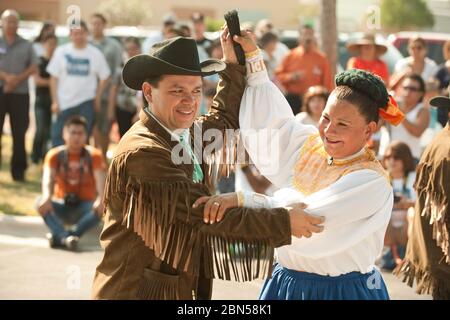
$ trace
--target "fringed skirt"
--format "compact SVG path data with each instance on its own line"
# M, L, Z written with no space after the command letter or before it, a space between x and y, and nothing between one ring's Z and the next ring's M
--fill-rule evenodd
M383 279L381 274L375 269L371 272L364 274L357 272L353 272L339 276L333 277L310 273L291 270L276 264L271 278L266 281L262 289L259 299L262 300L389 300L389 296Z

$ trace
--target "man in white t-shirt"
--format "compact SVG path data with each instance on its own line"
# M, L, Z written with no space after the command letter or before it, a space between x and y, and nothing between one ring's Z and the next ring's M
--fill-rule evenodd
M110 70L105 58L99 49L88 43L88 28L82 20L79 27L71 29L70 34L70 42L57 48L47 67L47 71L51 76L50 86L52 101L52 113L57 117L52 126L52 143L53 147L64 144L62 137L62 130L65 122L71 115L81 115L87 120L89 135L91 134L92 130L94 115L94 110L99 110L101 97L110 74Z

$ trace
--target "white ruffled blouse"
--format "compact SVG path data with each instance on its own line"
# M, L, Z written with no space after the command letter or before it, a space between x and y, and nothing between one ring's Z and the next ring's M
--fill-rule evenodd
M292 244L276 249L277 262L289 269L331 276L337 276L355 271L365 273L372 271L376 260L383 247L384 236L392 210L393 202L393 192L387 176L379 163L367 148L345 159L330 159L325 152L316 128L310 125L305 125L296 120L289 105L280 91L269 79L260 54L247 59L247 85L242 99L239 119L243 143L252 160L263 175L267 177L279 190L271 197L249 192L244 193L244 206L256 208L271 208L285 206L298 202L306 203L308 213L326 217L324 231L309 238L292 238Z

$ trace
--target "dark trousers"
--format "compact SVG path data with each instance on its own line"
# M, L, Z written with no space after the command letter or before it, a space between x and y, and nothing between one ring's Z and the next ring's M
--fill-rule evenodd
M132 125L132 121L134 116L135 116L136 112L131 112L123 110L117 107L116 108L116 117L118 124L120 136L121 137L129 130Z
M287 93L285 97L291 107L292 110L294 114L295 115L299 113L301 109L302 103L302 96L300 95L295 94Z
M47 150L50 137L51 119L51 99L50 95L44 95L37 95L35 105L35 114L36 130L33 142L33 147L32 151L31 158L34 163L39 163L40 160L43 160Z
M27 167L27 161L25 147L25 134L29 125L29 94L16 94L12 93L4 94L1 88L0 90L0 161L1 159L1 139L3 132L3 127L5 116L8 112L9 116L13 139L13 150L11 162L11 172L13 180L24 180L24 173Z

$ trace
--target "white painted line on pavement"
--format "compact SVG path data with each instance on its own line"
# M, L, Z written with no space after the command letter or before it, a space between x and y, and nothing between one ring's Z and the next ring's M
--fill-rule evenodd
M17 249L6 249L8 250L2 249L0 252L0 257L4 257L11 258L12 255L21 255L30 251L31 250L33 250L33 248L27 247L20 247ZM1 242L0 244L1 246Z
M15 245L21 245L34 247L43 248L48 248L49 246L48 242L49 241L44 238L30 237L29 238L17 237L8 235L4 235L0 234L0 243L2 244Z
M0 214L0 223L3 222L12 222L30 224L39 225L43 225L44 223L42 217L38 216L14 216L1 213Z

